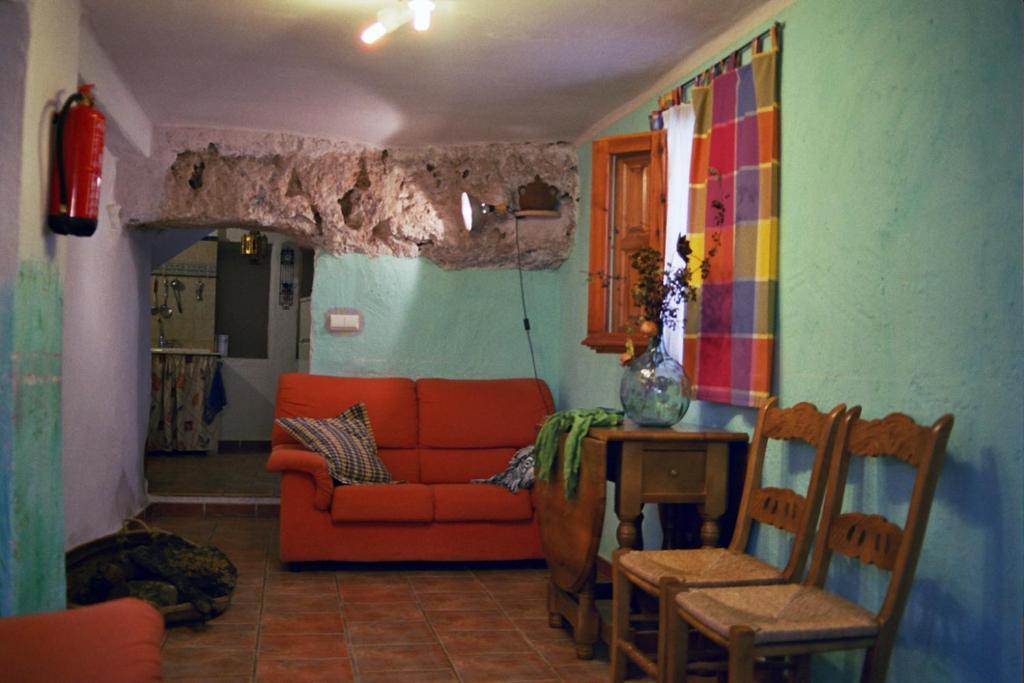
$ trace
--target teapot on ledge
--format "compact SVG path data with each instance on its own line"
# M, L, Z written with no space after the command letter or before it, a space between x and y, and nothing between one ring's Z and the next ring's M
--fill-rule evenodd
M555 210L557 203L558 189L544 182L537 174L535 180L524 186L518 186L519 210Z

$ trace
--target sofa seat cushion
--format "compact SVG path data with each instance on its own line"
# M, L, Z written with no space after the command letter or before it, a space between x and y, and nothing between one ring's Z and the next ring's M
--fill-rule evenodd
M533 509L529 491L521 491L515 494L500 486L488 484L436 484L432 486L434 495L434 520L440 522L497 521L519 521L532 519Z
M336 522L403 522L430 523L434 518L434 504L432 487L415 483L403 484L369 484L335 487L331 508L331 519Z
M420 450L420 478L423 483L467 483L472 479L483 479L488 478L504 470L516 450L512 448L474 449L456 449L427 448Z
M546 415L554 410L551 395L546 384L530 379L457 380L445 379L420 379L415 383L419 412L419 442L421 447L442 448L494 448L505 447L518 448L534 442L538 426Z

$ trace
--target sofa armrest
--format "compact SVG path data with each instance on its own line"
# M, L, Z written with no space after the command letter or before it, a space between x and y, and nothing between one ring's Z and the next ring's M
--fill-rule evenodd
M115 683L132 683L162 681L160 652L164 631L164 619L157 610L147 603L132 597L69 610L0 619L0 668L6 681L71 681Z
M276 471L295 470L307 473L314 479L315 491L313 504L316 509L324 511L329 510L333 494L334 484L328 472L326 461L319 454L286 446L280 446L273 449L266 465L267 471Z

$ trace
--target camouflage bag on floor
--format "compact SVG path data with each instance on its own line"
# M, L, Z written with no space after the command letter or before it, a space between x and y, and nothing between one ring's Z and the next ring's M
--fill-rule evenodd
M214 546L194 544L175 534L147 529L134 531L126 530L94 541L71 551L67 559L68 601L73 605L84 605L130 596L147 600L161 611L169 622L196 619L208 620L225 610L237 581L237 569L223 552Z

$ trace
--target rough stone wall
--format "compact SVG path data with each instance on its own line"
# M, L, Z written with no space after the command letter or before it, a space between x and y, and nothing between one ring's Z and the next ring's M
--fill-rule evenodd
M567 143L510 143L408 148L380 148L356 143L321 140L282 134L168 128L159 134L159 152L134 170L131 188L120 198L127 224L141 228L186 227L254 227L277 231L331 252L428 258L445 269L516 266L515 217L487 215L480 230L466 231L462 224L460 198L463 191L484 202L516 204L517 189L538 175L559 190L559 218L519 218L519 245L524 269L556 268L566 259L575 229L578 197L578 170L575 149Z

